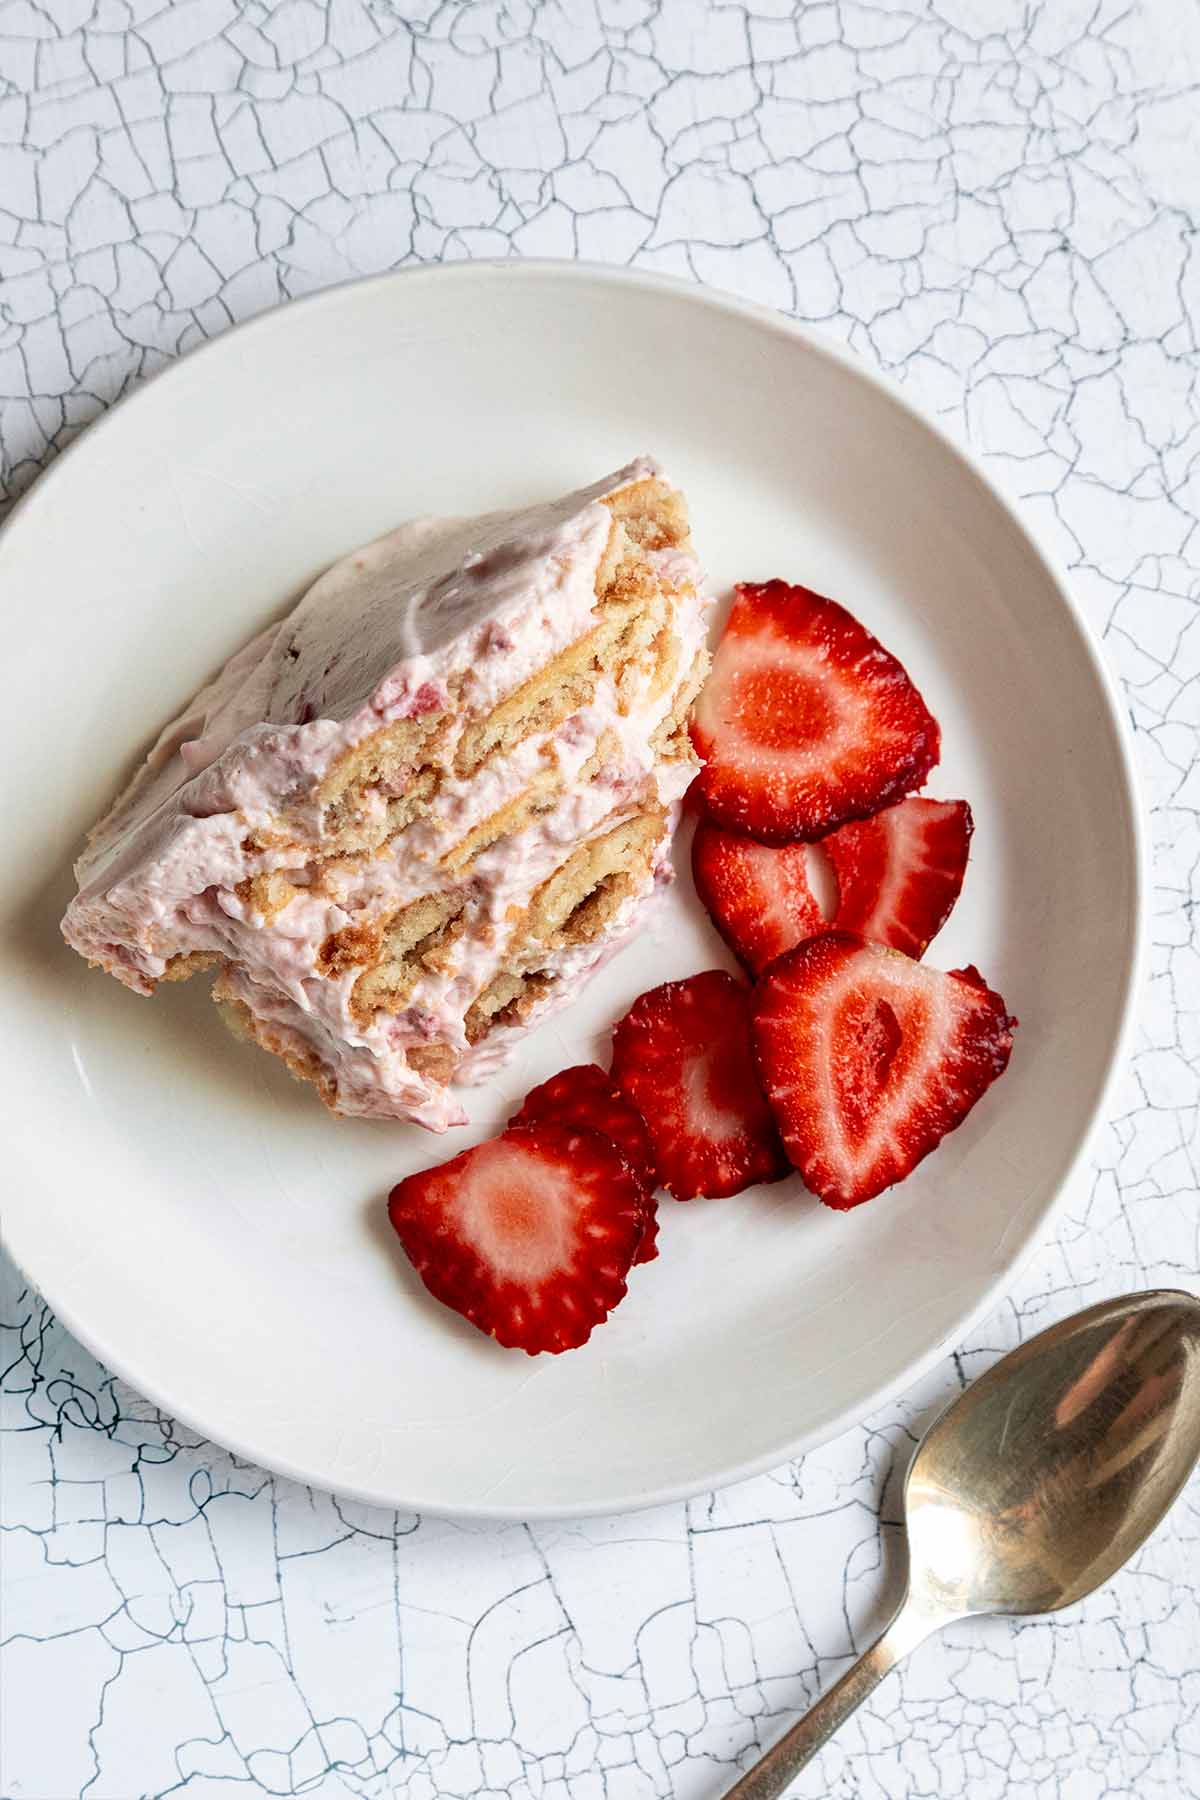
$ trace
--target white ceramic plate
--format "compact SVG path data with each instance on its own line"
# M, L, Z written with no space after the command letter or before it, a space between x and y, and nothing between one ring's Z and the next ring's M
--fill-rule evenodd
M6 631L3 1080L8 1106L6 1231L12 1253L74 1331L116 1372L194 1428L279 1471L372 1501L463 1514L542 1517L636 1507L745 1476L836 1434L917 1373L994 1298L1038 1234L1079 1159L1119 1050L1138 958L1140 845L1130 765L1110 685L1062 586L1003 501L962 454L857 362L776 315L673 282L566 265L454 265L344 286L269 315L188 358L83 437L37 487L0 540ZM792 577L844 601L907 665L944 727L944 759L928 791L970 799L978 826L964 896L928 959L943 968L975 960L1022 1020L1009 1074L905 1185L846 1217L823 1209L794 1180L734 1199L661 1205L661 1257L633 1274L629 1298L583 1351L534 1359L500 1349L426 1296L389 1235L383 1197L400 1175L466 1146L407 1126L335 1121L270 1058L230 1041L199 981L144 1001L84 966L57 936L77 846L146 741L226 655L337 555L413 514L522 504L597 477L643 449L656 453L690 497L696 539L720 592L738 578ZM615 961L567 1017L542 1029L494 1087L471 1096L474 1137L489 1133L535 1079L604 1050L608 1026L644 987L729 960L695 900L686 869L656 927Z

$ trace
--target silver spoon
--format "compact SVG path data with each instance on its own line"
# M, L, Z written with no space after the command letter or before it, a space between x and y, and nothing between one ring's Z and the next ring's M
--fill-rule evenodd
M1111 1578L1154 1531L1183 1486L1200 1453L1200 1301L1184 1292L1159 1291L1114 1298L1064 1320L1004 1357L951 1404L928 1430L909 1467L904 1492L910 1580L898 1611L872 1648L729 1790L725 1800L774 1800L891 1669L926 1637L950 1622L981 1614L1037 1615L1075 1604Z

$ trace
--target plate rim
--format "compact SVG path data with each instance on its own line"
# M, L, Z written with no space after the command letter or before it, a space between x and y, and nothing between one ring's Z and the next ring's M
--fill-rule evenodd
M1149 838L1130 724L1117 678L1042 532L1022 515L973 449L957 440L892 377L831 336L768 305L683 277L611 264L560 258L485 258L411 265L366 277L345 279L273 306L186 352L115 402L81 432L16 501L0 527L0 558L16 521L55 498L58 474L85 444L92 447L128 408L235 339L241 344L295 308L335 307L354 291L421 281L560 281L638 289L750 322L835 364L849 377L864 383L931 435L974 478L1039 563L1064 612L1104 701L1122 777L1120 797L1132 868L1132 927L1121 978L1120 1009L1093 1102L1054 1193L994 1272L980 1297L926 1349L823 1424L781 1438L776 1447L708 1474L584 1502L539 1504L468 1503L453 1506L344 1482L276 1456L264 1457L253 1444L199 1418L140 1373L129 1358L108 1351L71 1307L56 1300L54 1279L35 1275L18 1252L8 1222L0 1217L0 1240L16 1267L68 1330L100 1364L161 1411L217 1447L283 1478L371 1506L457 1519L505 1523L609 1516L641 1511L736 1485L837 1440L895 1397L916 1385L952 1346L963 1341L990 1312L1048 1238L1105 1118L1127 1059L1144 988L1148 949Z

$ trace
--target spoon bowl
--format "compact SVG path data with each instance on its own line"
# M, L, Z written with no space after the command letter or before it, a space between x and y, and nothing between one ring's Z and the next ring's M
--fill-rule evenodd
M949 1618L978 1613L1039 1614L1073 1604L1111 1578L1153 1531L1179 1492L1200 1452L1200 1302L1185 1293L1159 1292L1105 1302L1056 1325L1005 1357L948 1407L923 1438L905 1483L911 1595Z
M1075 1603L1112 1578L1160 1523L1200 1457L1200 1300L1184 1292L1159 1291L1109 1300L1064 1320L1010 1353L950 1404L922 1439L906 1478L903 1500L910 1573L905 1599L882 1636L833 1688L729 1792L727 1800L774 1800L847 1716L910 1649L948 1622L979 1614L1026 1615L1046 1613Z

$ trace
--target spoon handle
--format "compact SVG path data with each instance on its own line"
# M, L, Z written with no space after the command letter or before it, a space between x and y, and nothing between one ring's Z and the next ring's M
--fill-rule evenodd
M728 1791L724 1800L778 1800L793 1779L897 1663L944 1621L921 1614L906 1600L880 1637L838 1681Z

